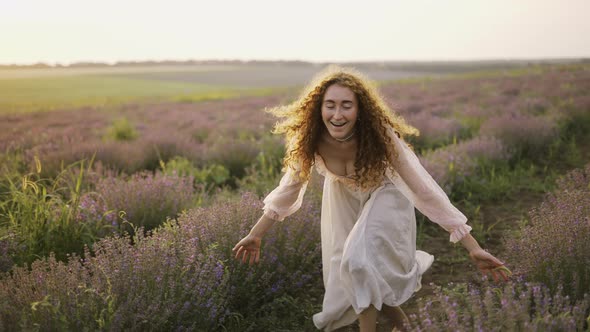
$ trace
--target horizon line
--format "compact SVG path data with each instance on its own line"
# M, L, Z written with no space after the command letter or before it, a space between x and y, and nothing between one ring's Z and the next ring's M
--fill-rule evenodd
M275 63L321 65L333 63L344 64L414 64L441 63L495 63L518 62L562 62L579 61L583 62L590 61L590 56L564 56L560 57L526 57L482 58L460 59L441 58L437 59L387 59L341 60L321 61L294 59L240 59L236 58L206 59L168 59L118 60L114 61L92 60L77 60L70 62L64 62L40 61L21 63L0 63L0 67L33 67L56 68L88 66L102 66L106 67L111 66L136 65L156 65L160 64L179 65L202 64L218 64L231 63L240 64L263 63Z

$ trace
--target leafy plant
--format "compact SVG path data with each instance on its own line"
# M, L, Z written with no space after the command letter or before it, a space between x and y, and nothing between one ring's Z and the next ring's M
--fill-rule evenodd
M111 139L117 141L129 141L133 140L138 137L138 133L134 125L126 118L122 117L114 120L112 124L108 127L106 132L105 139Z
M46 257L53 251L58 259L63 260L71 253L81 254L85 245L91 245L97 238L103 234L108 226L102 218L91 220L80 220L79 216L82 194L82 182L85 174L89 171L91 163L84 160L70 166L62 171L56 180L38 178L42 168L39 162L36 172L24 175L17 181L8 180L9 188L3 195L0 207L0 229L4 229L4 233L9 234L19 250L14 252L14 262L19 263L30 263L39 257ZM74 167L80 169L74 183L60 181ZM68 183L67 187L59 187L64 183Z

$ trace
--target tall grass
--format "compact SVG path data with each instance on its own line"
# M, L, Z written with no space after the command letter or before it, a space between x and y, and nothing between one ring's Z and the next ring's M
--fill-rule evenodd
M0 241L11 242L18 250L12 252L14 263L29 264L39 258L47 256L53 251L58 259L65 260L70 253L76 253L81 254L85 245L90 245L99 237L105 234L110 225L101 218L90 220L79 220L83 177L89 171L91 163L81 161L63 170L55 181L39 178L42 164L38 163L37 172L26 174L17 181L7 179L9 187L7 191L3 193L0 205L0 228L5 235ZM71 168L78 168L79 172L74 182L64 181Z

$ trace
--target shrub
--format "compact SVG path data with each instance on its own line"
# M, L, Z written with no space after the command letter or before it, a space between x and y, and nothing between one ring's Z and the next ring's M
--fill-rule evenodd
M281 140L277 140L276 136L263 139L262 144L262 150L258 155L255 162L246 170L246 176L238 181L239 188L243 191L251 191L260 196L267 194L276 187L280 179L282 164L284 153L284 146Z
M564 292L574 298L580 299L590 291L590 237L590 163L584 169L574 170L558 181L556 190L552 193L547 195L541 205L530 212L530 222L521 228L520 235L507 239L508 254L515 267L515 271L525 275L531 280L541 282L549 286L552 291L556 291L556 284L564 284Z
M456 119L450 118L444 118L423 111L416 114L408 114L406 117L407 122L418 129L420 131L420 135L412 140L417 148L422 149L435 148L450 143L453 139L461 136L462 126Z
M241 201L225 202L210 207L191 210L181 216L177 222L171 221L146 238L138 231L131 245L128 237L111 237L100 240L94 247L94 255L87 254L83 260L75 257L64 263L56 261L53 257L33 263L31 269L17 268L0 281L0 320L6 330L36 328L42 330L126 330L266 331L280 329L309 330L312 326L310 315L317 310L319 296L323 290L320 275L319 209L313 205L307 204L287 221L277 224L265 237L260 265L252 267L238 263L232 256L231 247L247 233L262 211L260 201L251 195L244 195Z
M135 127L128 119L123 117L124 118L119 118L113 121L113 123L107 128L106 133L104 138L108 140L123 141L129 141L133 140L138 137L138 133Z
M15 263L13 258L17 255L18 247L16 241L16 234L8 228L0 228L0 273L8 271L12 268Z
M483 123L480 129L480 135L489 136L494 136L502 141L514 154L535 158L539 158L550 144L558 135L558 125L556 121L548 117L534 116L515 113L505 113L492 117Z
M93 142L83 143L60 147L59 150L40 151L39 158L43 165L42 176L52 178L56 176L63 170L65 166L69 165L83 159L93 159L105 166L104 167L128 174L131 174L141 170L157 168L159 159L155 150L148 144L142 140L135 141L113 142Z
M203 185L207 188L211 188L216 186L220 186L228 181L230 177L229 171L224 166L220 165L214 164L199 168L195 167L191 161L183 157L175 157L167 162L162 162L162 168L164 173L170 175L177 174L184 177L188 176L193 177L196 185Z
M590 295L572 304L569 298L558 291L552 295L546 286L536 283L525 283L520 281L507 283L504 287L487 285L483 287L462 284L446 289L439 287L435 288L434 296L427 301L419 300L421 308L417 315L410 315L411 330L416 331L573 331L577 330L581 331L588 327L586 320L590 306Z
M106 207L110 210L126 212L124 218L136 226L143 227L148 230L155 228L165 222L167 217L175 217L182 211L191 207L194 203L196 198L193 186L193 178L164 174L159 172L155 173L144 171L132 175L127 179L111 175L100 179L96 185L96 191L106 203Z
M160 160L168 161L176 157L183 157L189 160L194 164L198 166L208 163L208 161L204 159L205 155L205 145L201 144L197 144L185 135L167 130L152 130L144 135L142 140L146 146L146 152L149 156L150 163L149 166L155 166L147 169L156 169Z
M508 159L510 155L500 140L490 137L475 137L475 138L455 144L443 147L430 152L421 157L421 161L424 166L433 177L443 188L447 193L451 192L454 185L461 182L466 178L471 176L477 171L478 162L483 161L491 162Z
M255 161L260 149L254 141L228 140L224 141L220 141L210 148L208 155L208 160L216 164L224 166L229 171L231 176L235 178L242 178L246 173L246 168L253 164Z

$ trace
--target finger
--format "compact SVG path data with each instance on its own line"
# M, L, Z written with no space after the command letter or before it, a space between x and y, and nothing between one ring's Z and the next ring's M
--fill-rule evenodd
M494 256L488 253L488 259L492 265L497 266L501 266L505 264Z
M252 265L254 262L256 257L256 253L255 252L250 254L249 265Z
M497 281L496 276L493 272L493 271L488 268L482 268L482 272L484 276L485 280L489 280L491 279L495 281Z
M259 250L256 254L256 257L255 262L258 263L259 263L260 253L260 252Z
M494 282L498 282L499 280L499 278L496 272L492 270L490 272L494 281Z
M248 254L248 250L244 250L244 252L242 258L242 263L246 263Z
M235 259L239 259L238 256L239 258L241 251L242 253L243 248L241 245L235 255Z

